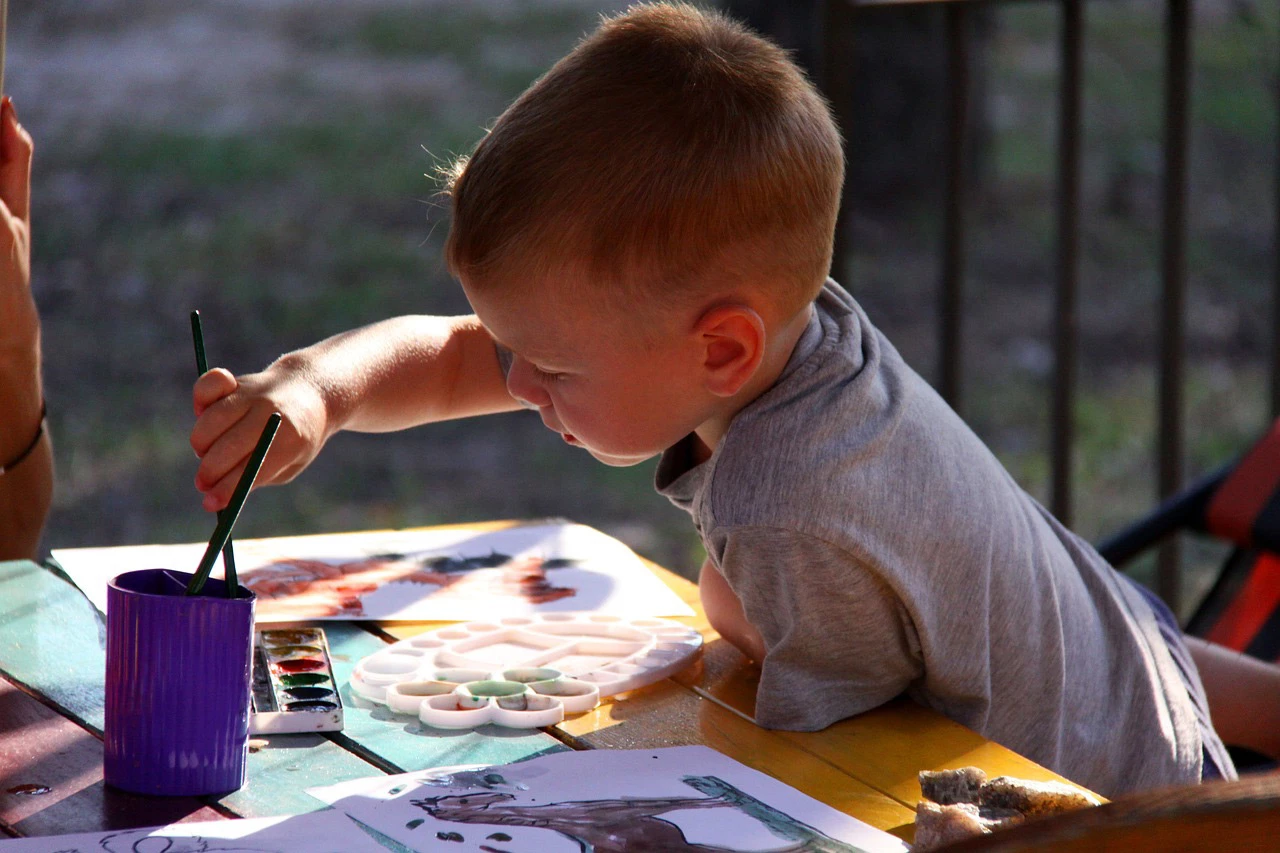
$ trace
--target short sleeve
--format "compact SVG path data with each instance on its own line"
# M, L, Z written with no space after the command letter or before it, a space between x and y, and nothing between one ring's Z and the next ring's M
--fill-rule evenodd
M743 604L745 616L761 633L766 649L757 696L756 721L766 728L816 730L889 701L902 693L924 673L919 643L905 607L884 582L841 549L823 541L789 530L739 526L712 536L712 558Z

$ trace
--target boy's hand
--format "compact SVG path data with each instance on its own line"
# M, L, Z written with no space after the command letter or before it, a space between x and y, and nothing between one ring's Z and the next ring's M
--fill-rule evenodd
M204 494L203 507L210 512L224 509L270 414L278 411L283 420L258 476L255 485L272 485L291 481L313 460L329 436L327 407L320 389L309 379L305 370L282 359L260 373L235 377L226 369L214 368L199 378L193 387L193 401L197 420L190 437L191 446L202 460L195 478L196 488Z

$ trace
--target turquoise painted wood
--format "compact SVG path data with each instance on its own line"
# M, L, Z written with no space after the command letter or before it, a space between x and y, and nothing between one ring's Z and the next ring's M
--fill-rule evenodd
M358 697L350 688L350 677L360 660L386 646L383 640L351 623L325 622L324 627L333 659L335 679L342 687L344 710L344 730L336 739L349 742L356 749L365 751L387 763L394 770L406 771L463 764L503 764L569 748L540 730L517 730L488 726L472 731L445 731L424 726L414 717L392 713L389 709Z
M76 720L100 733L103 725L103 695L105 626L101 616L76 588L35 564L28 562L0 562L0 668L12 679L27 685L64 708Z
M304 813L323 806L303 792L305 788L379 774L383 770L359 757L362 753L392 769L414 770L438 766L506 763L567 748L546 733L488 727L477 731L445 732L424 727L416 719L397 715L359 699L349 689L350 676L359 660L386 645L381 639L349 622L326 624L337 681L344 686L344 732L329 739L321 735L280 735L265 739L268 746L250 754L247 786L219 800L225 808L246 817ZM0 671L56 702L74 718L98 734L103 726L104 628L102 617L72 585L45 569L27 561L0 564Z
M0 671L56 702L96 734L101 733L103 719L103 686L105 658L99 633L101 622L94 609L74 587L45 569L28 562L0 563L0 664ZM325 806L305 793L304 788L375 775L382 771L320 735L288 735L268 739L268 747L249 754L246 786L219 801L240 816L253 817L305 813Z

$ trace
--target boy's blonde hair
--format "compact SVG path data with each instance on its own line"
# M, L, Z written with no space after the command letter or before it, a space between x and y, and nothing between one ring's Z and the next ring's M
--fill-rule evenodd
M843 170L840 138L825 102L783 50L723 15L672 2L637 6L603 24L513 102L469 157L456 163L448 185L454 217L445 250L451 272L479 287L496 278L527 281L574 274L607 294L670 304L751 285L766 286L782 308L798 310L814 297L829 269Z

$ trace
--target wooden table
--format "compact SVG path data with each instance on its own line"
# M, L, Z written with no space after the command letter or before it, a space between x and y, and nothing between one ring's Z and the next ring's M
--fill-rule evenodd
M361 707L346 686L345 731L332 735L281 735L259 738L249 757L246 785L221 798L150 798L106 788L102 779L103 619L76 588L49 569L30 562L0 563L0 835L33 836L151 826L178 821L299 814L324 807L304 792L307 787L374 775L448 765L507 762L568 749L635 748L703 744L781 780L843 812L910 841L920 770L977 765L991 775L1008 774L1040 780L1061 779L1056 774L911 701L901 700L812 734L763 730L751 722L757 669L708 628L694 584L654 564L650 568L699 614L683 621L702 631L706 644L702 660L674 678L603 702L599 708L544 730L524 731L487 727L475 731L439 733L381 708ZM390 642L435 627L440 623L324 622L339 683L346 684L357 662Z

